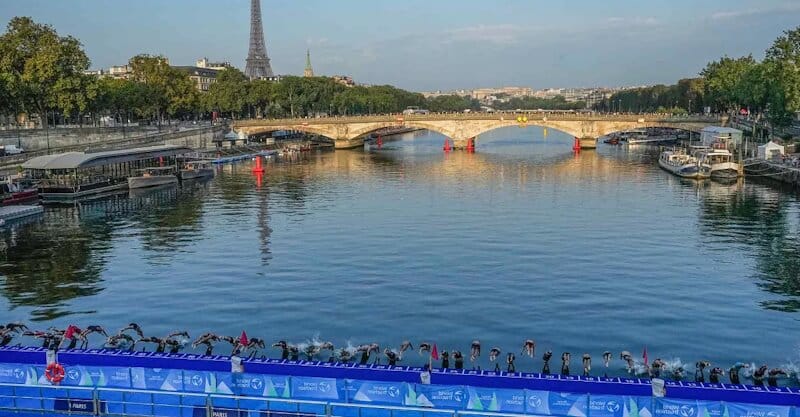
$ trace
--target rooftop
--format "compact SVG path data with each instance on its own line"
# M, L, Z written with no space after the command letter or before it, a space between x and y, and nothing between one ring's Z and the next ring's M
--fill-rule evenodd
M191 152L190 148L172 145L161 145L147 147L89 153L79 152L69 152L58 154L40 156L29 160L21 166L25 169L34 169L45 170L86 168L111 164L129 162L142 159L164 156L171 156Z

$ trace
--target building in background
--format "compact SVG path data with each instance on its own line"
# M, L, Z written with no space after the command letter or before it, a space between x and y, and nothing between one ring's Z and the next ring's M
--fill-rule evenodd
M187 73L189 78L195 83L196 89L202 92L207 92L211 85L216 82L217 75L219 71L215 69L207 68L196 66L175 66L174 68L178 69Z
M306 64L304 71L304 77L314 77L314 72L311 63L310 54L310 50L307 49Z
M340 84L344 85L348 87L353 87L356 85L354 81L350 76L339 75L335 75L331 77L332 79Z
M229 61L213 62L210 61L205 57L197 60L195 66L199 68L211 69L219 71L227 68L231 68L232 66Z

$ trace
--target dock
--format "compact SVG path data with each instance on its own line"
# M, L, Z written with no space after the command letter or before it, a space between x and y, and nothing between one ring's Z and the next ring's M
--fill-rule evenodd
M0 220L4 222L8 222L26 217L39 215L44 211L43 207L39 205L15 205L13 206L4 206L0 207Z

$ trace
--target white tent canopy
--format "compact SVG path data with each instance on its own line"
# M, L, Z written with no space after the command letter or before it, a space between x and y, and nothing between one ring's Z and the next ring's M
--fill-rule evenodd
M780 155L785 155L785 150L784 146L778 144L772 141L770 141L765 144L758 146L758 159L770 160Z

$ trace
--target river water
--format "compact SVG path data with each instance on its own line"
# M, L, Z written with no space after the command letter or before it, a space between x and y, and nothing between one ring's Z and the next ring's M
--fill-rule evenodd
M24 320L36 327L100 324L112 330L136 320L148 335L164 335L176 329L237 335L244 329L251 336L298 343L317 338L339 346L373 342L396 347L403 340L435 342L439 349L468 351L471 340L480 338L485 351L478 365L492 368L485 356L491 346L517 353L517 370L539 371L544 349L554 350L554 369L561 351L571 351L575 370L579 370L580 354L591 353L599 370L602 351L630 350L639 362L645 345L651 361L658 356L693 370L695 360L710 360L715 367L741 361L791 368L800 360L800 233L800 205L797 195L769 184L749 182L729 185L684 181L657 168L655 150L605 146L573 156L570 136L533 127L499 129L479 138L477 154L441 152L443 137L429 132L411 132L375 151L343 151L315 154L298 161L270 163L260 181L251 172L249 163L221 167L214 180L173 189L125 195L64 207L49 207L41 220L0 230L0 321ZM537 342L536 360L519 355L524 338ZM428 359L407 353L404 364L422 364ZM622 373L623 362L614 360L611 373Z

